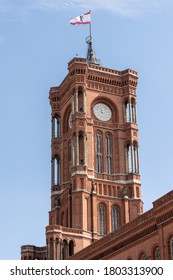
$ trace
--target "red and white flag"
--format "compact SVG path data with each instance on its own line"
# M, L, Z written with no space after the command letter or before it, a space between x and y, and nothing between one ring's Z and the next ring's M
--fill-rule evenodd
M74 18L71 18L70 20L70 24L74 25L77 24L91 24L91 13L90 11L82 15L78 16Z

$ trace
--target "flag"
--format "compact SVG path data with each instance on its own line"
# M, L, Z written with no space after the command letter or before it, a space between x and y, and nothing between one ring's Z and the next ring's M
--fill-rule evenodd
M70 20L70 24L74 25L77 24L91 24L91 13L90 11L82 15L78 16L74 18L71 18Z

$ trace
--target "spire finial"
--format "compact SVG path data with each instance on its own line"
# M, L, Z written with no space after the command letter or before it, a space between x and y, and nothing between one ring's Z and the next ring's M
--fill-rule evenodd
M97 61L94 49L93 50L92 37L90 36L89 35L86 39L86 43L88 44L87 59L88 63L97 63Z
M95 52L93 48L92 35L91 20L90 21L90 36L87 37L86 40L87 45L88 43L87 59L88 63L90 64L94 64L101 65L100 61L96 59L96 57ZM90 12L91 14L91 11Z

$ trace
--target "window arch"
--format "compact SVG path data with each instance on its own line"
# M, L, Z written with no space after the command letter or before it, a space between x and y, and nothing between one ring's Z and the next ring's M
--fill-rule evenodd
M157 245L157 247L155 247L153 255L153 259L156 260L161 260L160 253L160 249Z
M102 137L100 132L97 132L96 135L96 170L98 173L102 173Z
M112 231L117 230L119 227L119 223L120 225L119 220L119 215L120 217L119 212L119 207L115 206L113 206L112 209Z
M105 143L106 141L106 150L105 148L106 152L106 172L107 174L111 174L112 172L112 141L111 136L110 134L106 134L105 141L106 139Z
M99 234L105 235L104 234L106 233L105 222L105 217L106 213L105 209L105 205L101 204L99 204L98 211L98 218Z

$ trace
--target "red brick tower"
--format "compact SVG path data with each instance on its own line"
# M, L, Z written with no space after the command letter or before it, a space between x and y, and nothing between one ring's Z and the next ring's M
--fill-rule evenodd
M65 259L107 234L135 218L143 212L143 204L141 198L141 190L139 170L138 141L138 127L136 117L136 90L138 75L135 71L128 69L123 71L119 71L103 67L95 61L79 58L74 58L68 65L68 74L59 86L50 88L50 102L52 110L52 176L51 199L51 209L49 213L49 224L46 229L47 249L47 259Z

